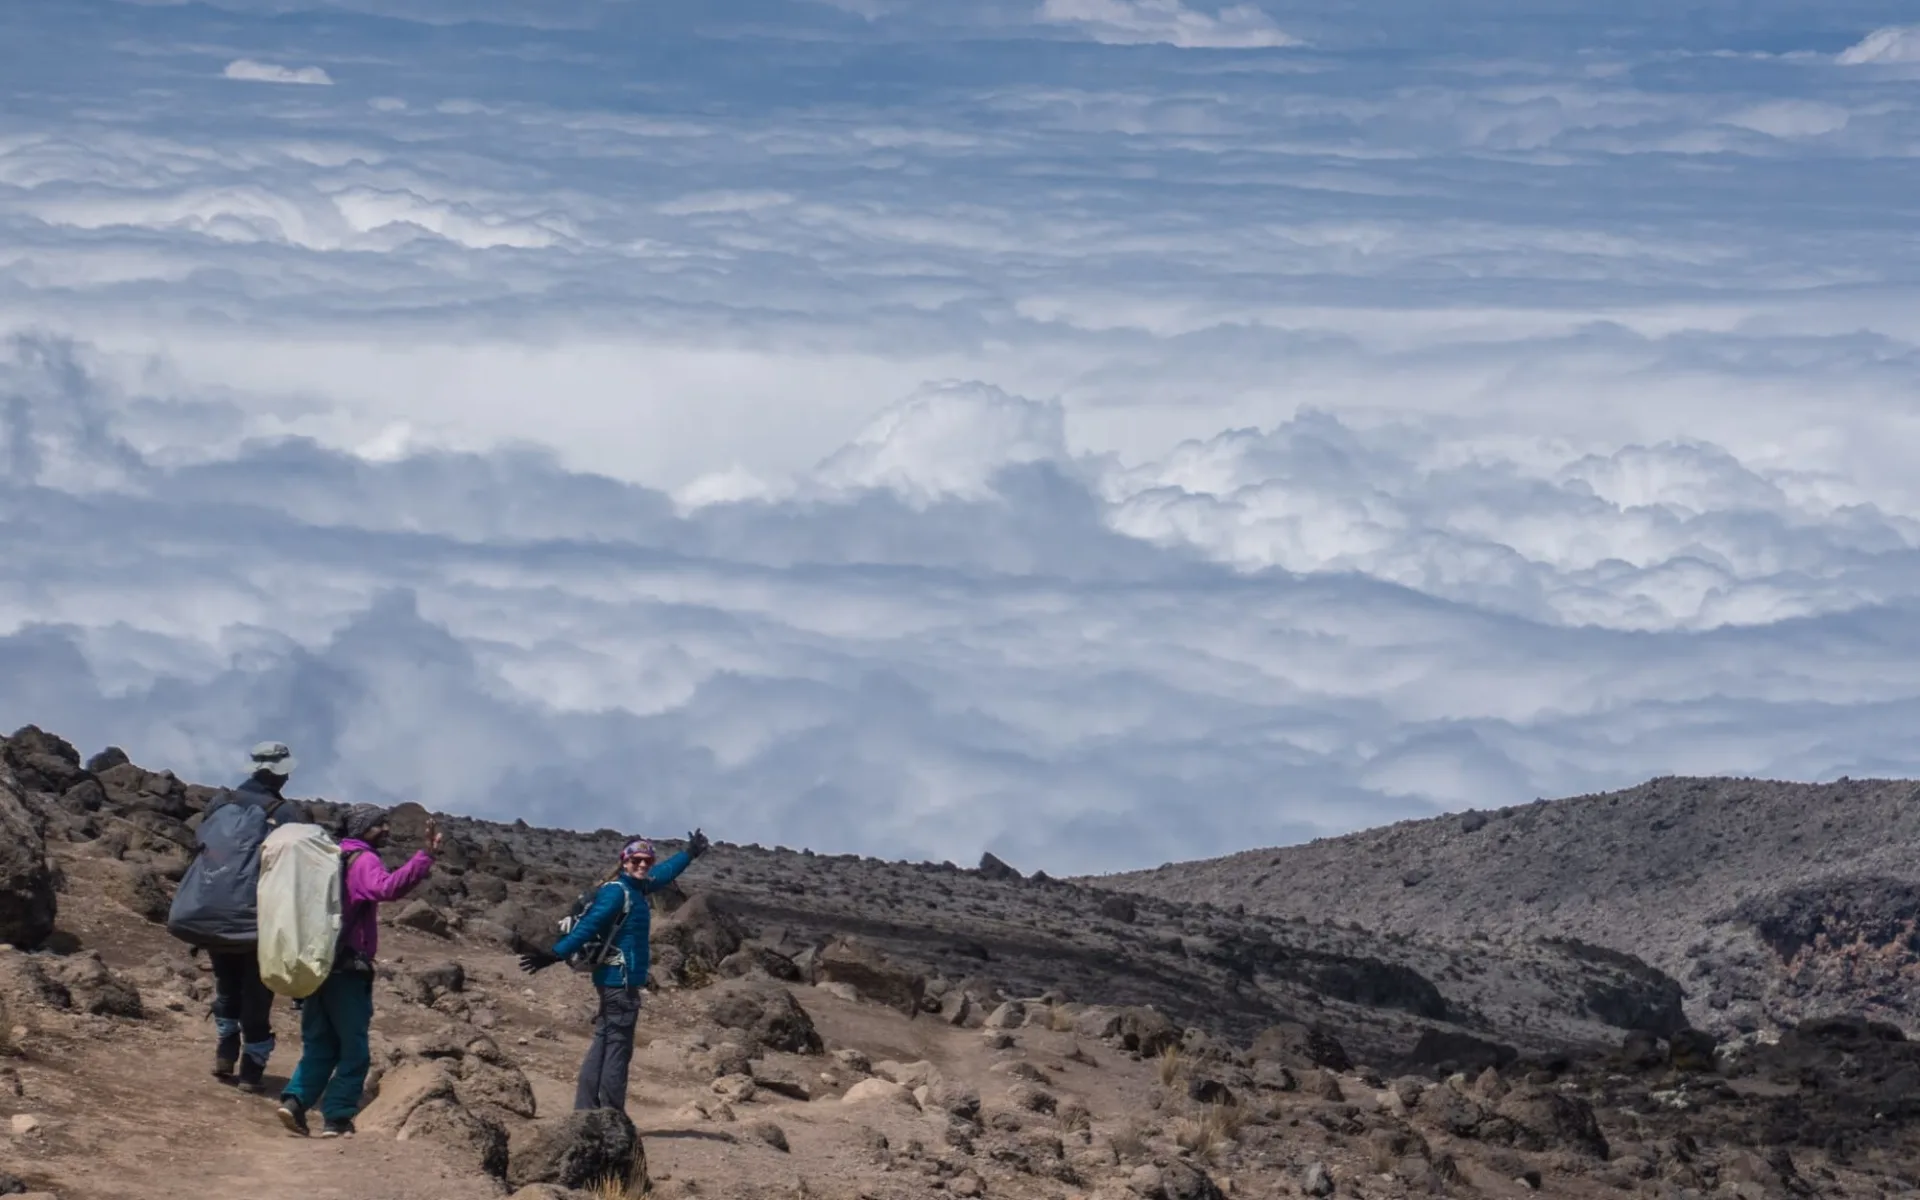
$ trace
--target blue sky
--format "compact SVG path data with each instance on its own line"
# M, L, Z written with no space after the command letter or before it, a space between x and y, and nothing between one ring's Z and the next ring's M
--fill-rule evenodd
M1920 442L1920 27L1895 3L1210 5L1173 0L333 3L79 3L0 9L0 725L33 721L195 777L218 776L257 737L295 743L309 792L668 834L697 821L728 839L964 862L985 849L1055 872L1135 867L1429 813L1630 784L1655 773L1912 774L1920 679L1920 490L1910 466Z

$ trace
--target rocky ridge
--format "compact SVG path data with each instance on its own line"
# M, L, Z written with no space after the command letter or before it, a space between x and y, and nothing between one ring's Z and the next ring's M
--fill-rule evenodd
M1246 851L1221 858L1081 881L1130 893L1195 898L1277 918L1346 921L1383 935L1418 932L1450 941L1481 939L1508 945L1570 939L1642 960L1683 984L1689 1022L1730 1036L1775 1031L1821 1016L1855 1013L1920 1032L1920 786L1911 781L1849 780L1813 785L1726 778L1661 778L1625 791L1436 817L1288 847Z

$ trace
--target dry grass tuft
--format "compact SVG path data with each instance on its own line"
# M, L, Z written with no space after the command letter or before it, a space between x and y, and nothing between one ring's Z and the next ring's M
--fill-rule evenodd
M1237 1140L1255 1115L1248 1107L1238 1102L1214 1105L1207 1118L1216 1124L1225 1138L1229 1140Z
M1174 1125L1174 1136L1177 1145L1203 1158L1212 1158L1236 1140L1250 1119L1250 1115L1240 1104L1212 1104L1196 1115L1177 1118Z
M1145 1160L1150 1154L1145 1127L1137 1120L1128 1120L1116 1129L1109 1139L1115 1153L1122 1162L1135 1162Z
M1049 1029L1056 1033L1073 1033L1076 1027L1074 1015L1061 1008L1050 1008L1047 1020Z
M0 996L0 1057L15 1057L21 1053L13 1038L13 1025L8 1007L4 996Z
M1203 1118L1183 1116L1175 1119L1172 1126L1174 1141L1180 1148L1203 1158L1211 1157L1219 1145L1216 1133Z
M1185 1063L1178 1046L1168 1046L1159 1057L1158 1066L1158 1077L1161 1084L1170 1087L1178 1080L1185 1070Z
M1058 1128L1062 1134L1072 1134L1090 1131L1092 1126L1091 1112L1079 1101L1070 1101L1057 1108L1055 1119Z
M623 1180L616 1176L608 1176L597 1181L585 1188L583 1194L595 1200L637 1200L652 1193L652 1184L643 1152L636 1155L633 1171Z

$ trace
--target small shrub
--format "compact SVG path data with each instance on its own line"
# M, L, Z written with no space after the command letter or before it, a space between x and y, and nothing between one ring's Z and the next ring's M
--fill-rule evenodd
M1047 1021L1048 1028L1053 1032L1060 1033L1072 1033L1076 1029L1074 1016L1060 1007L1054 1007L1049 1009Z

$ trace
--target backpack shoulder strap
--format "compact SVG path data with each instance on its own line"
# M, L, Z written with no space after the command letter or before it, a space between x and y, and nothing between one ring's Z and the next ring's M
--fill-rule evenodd
M619 887L621 892L621 916L623 920L629 913L631 909L632 898L631 889L627 888L618 878L605 881L596 888L596 895L605 888L612 886Z

